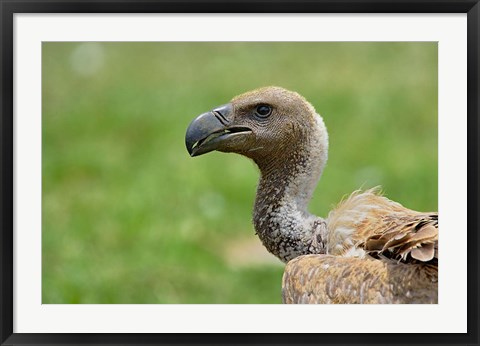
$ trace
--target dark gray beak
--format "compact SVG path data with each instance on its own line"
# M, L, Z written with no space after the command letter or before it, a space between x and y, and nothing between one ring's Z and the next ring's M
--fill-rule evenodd
M250 129L243 127L237 127L231 126L233 119L233 108L231 104L227 104L216 108L209 112L202 114L193 120L187 128L185 140L186 148L191 156L198 156L209 152L218 149L220 144L225 142L229 138L241 132L251 131Z

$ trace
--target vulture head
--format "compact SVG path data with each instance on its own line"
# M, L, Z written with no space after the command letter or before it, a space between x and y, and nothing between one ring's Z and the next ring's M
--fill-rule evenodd
M229 103L215 108L208 112L202 114L192 121L186 132L186 147L191 156L198 156L215 150L223 152L231 152L240 154L254 160L261 169L279 160L285 162L295 158L300 161L299 153L311 148L312 138L317 142L317 149L324 152L326 157L327 143L327 134L323 122L310 103L297 93L278 87L266 87L245 93L234 98Z

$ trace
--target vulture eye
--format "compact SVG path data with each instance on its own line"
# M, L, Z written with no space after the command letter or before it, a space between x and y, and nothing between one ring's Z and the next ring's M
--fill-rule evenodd
M266 105L258 105L256 109L256 115L261 118L266 118L271 114L272 110L272 109L270 106Z

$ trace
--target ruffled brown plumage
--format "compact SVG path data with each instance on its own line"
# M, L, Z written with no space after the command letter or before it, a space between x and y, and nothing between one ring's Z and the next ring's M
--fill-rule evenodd
M407 208L382 196L378 187L364 192L356 191L329 214L327 221L329 235L327 247L329 253L337 255L344 255L353 249L364 250L366 254L375 258L393 259L403 262L428 262L438 260L438 213L427 213L414 211Z

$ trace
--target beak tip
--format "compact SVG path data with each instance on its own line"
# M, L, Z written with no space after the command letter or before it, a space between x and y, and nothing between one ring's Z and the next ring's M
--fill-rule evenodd
M191 142L187 140L185 144L186 144L186 148L188 153L190 157L192 157L196 156L196 151L194 147L194 144L190 143Z

